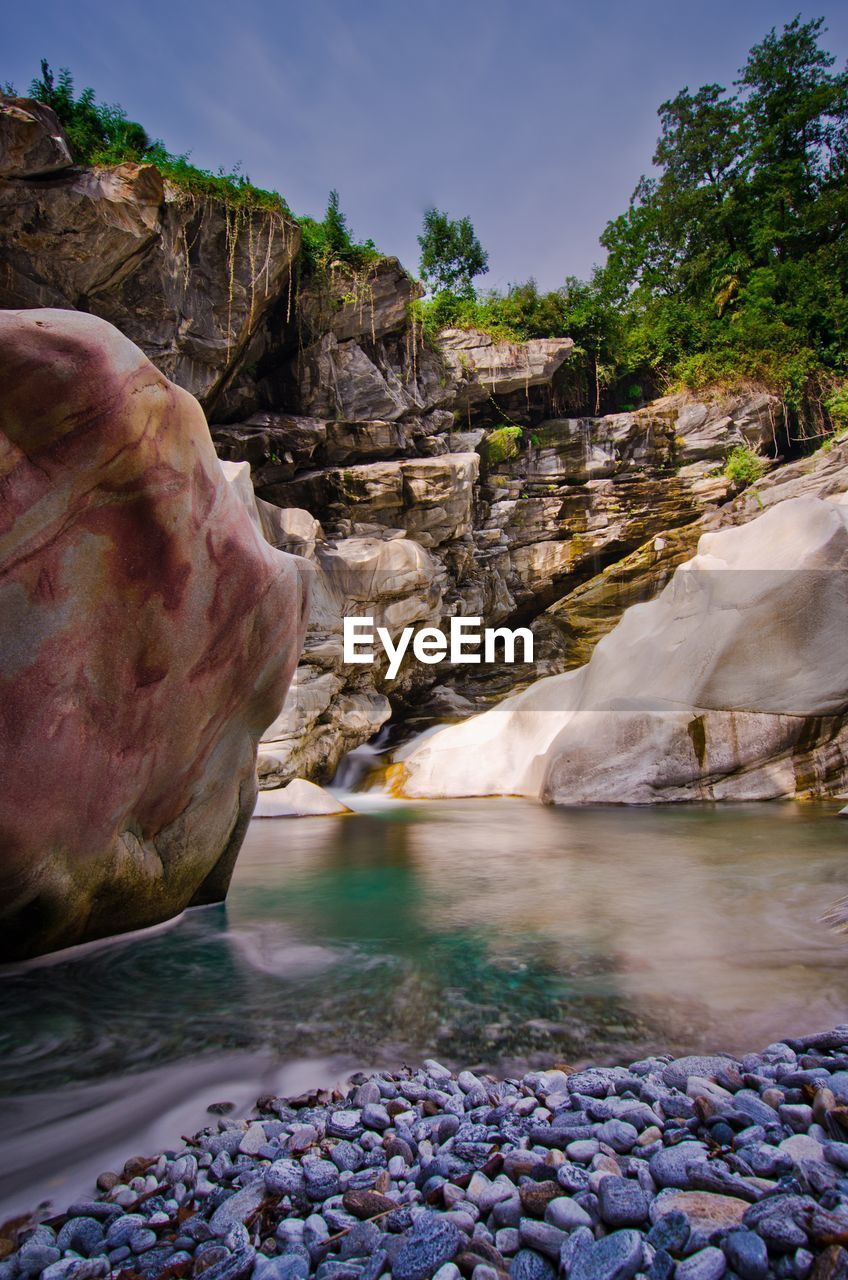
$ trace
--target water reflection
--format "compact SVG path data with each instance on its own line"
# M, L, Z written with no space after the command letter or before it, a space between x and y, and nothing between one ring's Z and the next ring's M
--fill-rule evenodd
M357 1066L386 1065L427 1056L509 1070L537 1062L628 1059L655 1050L751 1049L771 1039L845 1019L848 938L821 920L848 889L844 850L848 826L832 806L752 806L647 810L555 810L520 801L489 800L401 806L348 818L255 822L247 838L227 906L190 913L168 929L22 972L6 972L0 990L0 1091L9 1100L0 1113L0 1188L37 1189L41 1166L27 1154L42 1115L52 1115L51 1141L70 1153L80 1134L91 1162L104 1155L107 1131L136 1148L152 1142L150 1125L165 1112L179 1112L183 1132L202 1123L206 1103L225 1086L244 1103L308 1061L329 1079Z

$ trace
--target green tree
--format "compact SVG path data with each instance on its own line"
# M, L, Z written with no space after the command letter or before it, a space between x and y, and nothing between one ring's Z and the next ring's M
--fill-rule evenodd
M659 108L661 131L654 157L658 175L640 180L627 212L607 225L601 240L608 251L605 284L628 315L631 340L659 370L693 383L752 376L773 385L797 405L811 379L845 370L848 313L848 74L834 70L834 58L821 47L822 19L804 23L798 17L752 48L732 93L712 83L691 94L687 88Z
M351 248L351 236L346 217L341 211L338 191L334 189L330 192L324 219L322 224L326 243L330 252L337 255L344 255Z
M420 270L423 278L433 292L448 291L466 297L473 295L473 279L488 271L488 254L482 247L467 216L454 221L444 212L431 208L425 211L422 234L417 238L421 249Z

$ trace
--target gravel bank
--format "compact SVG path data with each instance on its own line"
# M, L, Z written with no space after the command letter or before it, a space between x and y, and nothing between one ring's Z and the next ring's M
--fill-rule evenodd
M432 1060L419 1069L355 1077L348 1091L258 1100L253 1118L236 1124L220 1103L208 1127L174 1152L128 1161L122 1172L101 1174L98 1199L75 1203L60 1217L2 1227L0 1280L85 1280L204 1276L206 1280L425 1280L429 1279L602 1280L767 1280L845 1280L848 1264L848 1025L822 1034L773 1044L757 1055L649 1058L625 1068L551 1069L504 1081L466 1071L456 1075Z

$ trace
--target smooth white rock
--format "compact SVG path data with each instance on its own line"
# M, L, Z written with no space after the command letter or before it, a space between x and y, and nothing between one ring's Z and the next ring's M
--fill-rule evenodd
M351 813L350 809L321 787L304 779L296 778L284 787L259 793L253 815L254 818L300 817L310 816L330 816Z
M780 502L746 525L702 536L696 556L677 569L668 585L654 600L628 609L615 629L599 642L589 663L578 670L544 679L489 711L434 734L399 755L405 774L398 787L408 796L525 795L556 803L645 803L700 799L763 799L794 795L799 787L791 755L810 718L840 715L848 699L848 666L844 661L848 618L848 507L817 498L802 497Z

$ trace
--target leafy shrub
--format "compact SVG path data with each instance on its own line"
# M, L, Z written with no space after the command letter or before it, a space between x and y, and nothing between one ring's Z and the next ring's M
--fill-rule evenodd
M348 225L346 217L341 211L338 192L334 190L330 192L324 219L320 221L305 216L298 219L302 234L302 251L303 263L307 273L327 272L335 262L345 263L356 268L363 267L381 257L371 238L361 243L354 240Z
M724 470L725 476L733 482L741 486L746 486L754 483L761 478L765 470L764 462L760 455L746 445L737 445L728 454Z
M825 402L825 406L829 414L834 427L835 433L839 434L848 429L848 383L841 386L830 395Z
M417 238L421 251L420 268L422 276L436 291L450 291L461 297L473 297L472 279L488 271L488 253L482 248L468 216L454 221L444 212L431 208L425 212L422 234Z
M161 140L151 139L141 124L129 120L123 109L115 104L98 104L90 86L75 97L73 77L68 68L62 68L56 78L46 60L41 61L41 77L33 80L30 87L31 96L49 105L55 112L67 135L73 158L77 163L89 165L114 165L127 162L156 164L166 179L187 192L214 198L235 207L272 209L285 214L291 213L284 199L277 193L257 187L236 167L231 173L220 169L215 173L190 164L188 154L178 155L170 153Z

